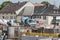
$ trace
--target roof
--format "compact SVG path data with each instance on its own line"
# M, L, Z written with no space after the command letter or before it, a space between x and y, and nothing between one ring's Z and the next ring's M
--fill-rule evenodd
M45 5L43 6L35 6L34 9L34 13L40 13L45 9Z
M45 6L45 4L32 4L35 6L34 9L34 13L40 13L45 9L43 9Z
M43 15L50 16L48 15L53 16L59 16L60 14L60 10L58 9L54 9L54 5L46 6L48 5L44 6L36 6L38 7L35 6L34 10L34 14L32 15ZM54 12L55 12L55 13L54 14Z
M54 6L53 5L47 8L47 10L42 14L47 15L58 16L60 16L60 9L54 9Z
M41 16L39 15L50 16L48 15L53 16L57 16L58 15L59 17L60 13L60 10L58 9L54 9L57 8L53 6L55 5L45 5L41 6L35 6L34 9L31 5L31 7L25 7L21 12L19 15L28 16L33 16L31 15L36 16L34 15ZM55 13L53 12L56 11Z
M56 9L55 10L56 6L52 5L38 4L34 4L33 3L34 7L30 6L31 7L25 7L21 12L19 15L26 15L24 16L28 15L26 16L38 15L47 15L47 16L51 15L58 16L56 15L60 16L60 9ZM0 13L10 13L14 12L19 9L27 3L28 2L19 2L17 3L12 3L8 5L1 10L0 9Z
M32 5L36 6L44 6L46 4L42 4L37 3Z
M23 13L20 13L20 15L27 16L31 16L35 14L33 13L38 13L36 12L41 13L44 9L43 8L47 5L44 4L32 4L36 7L29 6L24 8L24 9Z
M45 9L49 6L45 5L43 6L35 6L34 9L34 14L32 15L40 15L44 10L45 12Z
M28 2L19 2L17 3L12 3L8 5L1 10L0 9L0 13L9 13L14 12L20 8Z

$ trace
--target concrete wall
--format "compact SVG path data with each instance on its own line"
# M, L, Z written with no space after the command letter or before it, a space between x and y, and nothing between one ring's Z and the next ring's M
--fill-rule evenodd
M53 16L49 16L47 17L48 23L49 24L51 24L52 19L53 21Z

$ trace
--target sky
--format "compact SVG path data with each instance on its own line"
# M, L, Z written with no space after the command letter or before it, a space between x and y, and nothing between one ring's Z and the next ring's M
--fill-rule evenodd
M11 1L15 3L15 2L22 1L20 2L25 1L29 1L35 3L39 3L43 1L48 1L48 2L57 6L59 6L60 4L60 0L0 0L0 4L1 4L5 1Z

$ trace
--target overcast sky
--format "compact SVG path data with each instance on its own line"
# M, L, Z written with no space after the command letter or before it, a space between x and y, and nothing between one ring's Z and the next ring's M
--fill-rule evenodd
M54 4L55 1L55 5L58 5L56 6L60 5L60 0L54 0L56 1L52 0L0 0L0 4L5 1L10 1L14 2L23 1L30 1L34 3L37 2L38 3L39 1L39 3L43 1L47 1L51 3L52 4Z

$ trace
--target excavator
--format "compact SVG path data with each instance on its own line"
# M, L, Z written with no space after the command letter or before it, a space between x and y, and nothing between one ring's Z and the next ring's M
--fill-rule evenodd
M26 25L35 26L37 23L38 22L34 19L32 19L28 17L23 17L22 20L23 24Z

